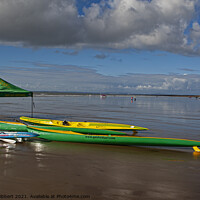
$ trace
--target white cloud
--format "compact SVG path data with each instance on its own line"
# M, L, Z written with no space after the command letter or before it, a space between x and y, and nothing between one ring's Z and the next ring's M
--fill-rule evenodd
M0 38L1 44L17 45L20 44L35 47L47 46L50 47L74 47L72 48L83 47L125 49L130 48L142 50L159 50L182 54L193 55L200 55L199 41L200 29L198 22L195 20L195 16L199 14L195 7L199 3L198 0L154 0L150 1L140 0L114 0L102 1L97 4L93 3L90 7L83 8L84 15L80 15L76 6L75 0L33 0L0 0ZM185 30L189 28L189 34L185 35ZM193 20L193 24L190 31L190 24Z
M151 80L149 84L147 85L138 85L136 88L136 90L149 90L154 91L152 90L169 91L182 91L187 88L187 85L190 80L182 76L180 77L182 78L168 75L165 75L162 80L159 84ZM159 75L156 76L159 77ZM147 74L146 76L148 76ZM180 76L179 74L178 76Z
M192 25L191 36L192 41L193 39L194 47L199 48L200 44L200 24L196 22L195 21Z

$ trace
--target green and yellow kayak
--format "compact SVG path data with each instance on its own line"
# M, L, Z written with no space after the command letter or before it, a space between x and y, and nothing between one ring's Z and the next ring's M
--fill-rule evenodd
M126 133L117 131L107 130L96 129L86 128L70 127L66 127L48 126L44 126L44 128L48 130L48 129L52 129L56 131L71 131L79 133L88 134L108 135L127 135ZM0 121L0 130L3 131L18 131L23 132L28 131L27 129L27 125L26 125L22 123L14 122Z
M25 124L17 122L1 121L0 122L0 130L3 131L17 131L26 132L27 130L27 126Z
M88 134L78 133L71 131L67 131L51 129L44 126L28 126L28 132L30 132L40 135L37 137L44 139L55 141L73 142L84 143L106 144L113 145L129 145L150 146L164 146L185 147L195 147L200 146L200 141L191 140L183 139L168 138L150 137L127 136L113 135L102 135Z
M131 130L129 131L138 130L148 130L148 128L141 127L132 125L122 124L110 123L92 122L81 122L65 121L46 119L33 118L25 117L20 117L20 120L35 125L55 126L62 127L68 127L87 128L95 129L110 130L124 130L126 131Z

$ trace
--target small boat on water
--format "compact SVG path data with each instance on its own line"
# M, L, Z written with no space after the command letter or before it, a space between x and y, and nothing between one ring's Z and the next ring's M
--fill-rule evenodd
M103 99L104 99L108 96L104 94L100 94L100 98Z
M23 122L29 123L35 125L40 125L53 126L64 127L68 127L87 128L95 129L108 130L122 130L126 131L141 130L148 130L148 128L141 127L132 125L122 124L112 123L94 122L82 122L66 121L54 120L48 119L44 119L25 117L20 117L20 120L25 121Z

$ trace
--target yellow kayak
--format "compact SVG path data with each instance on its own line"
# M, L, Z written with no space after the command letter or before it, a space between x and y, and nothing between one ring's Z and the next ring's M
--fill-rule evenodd
M30 124L37 125L55 126L64 127L69 127L88 128L94 129L111 130L127 130L125 131L131 130L129 131L138 130L149 130L146 128L132 125L122 124L110 123L92 122L82 122L64 121L58 120L44 119L34 118L24 117L20 117L20 121L21 120Z

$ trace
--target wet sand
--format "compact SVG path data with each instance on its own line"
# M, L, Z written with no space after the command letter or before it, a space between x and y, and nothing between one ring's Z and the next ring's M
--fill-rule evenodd
M200 175L199 171L200 161L200 154L193 153L192 148L165 148L103 145L60 142L31 141L20 144L6 146L0 143L0 199L89 199L105 200L144 199L200 199ZM152 130L144 132L138 135L169 136L186 137L192 139L200 139L199 119L198 100L190 103L179 102L169 99L141 99L137 104L132 104L126 99L118 99L115 102L115 98L103 100L88 100L88 97L73 99L74 105L71 104L72 98L57 98L58 104L54 105L55 99L44 99L36 99L35 116L40 117L51 116L59 118L66 118L66 111L63 107L62 103L67 105L68 114L68 118L77 119L82 118L84 114L87 119L109 120L117 123L122 120L124 124L130 122L128 119L138 113L134 120L135 124L142 126L146 126ZM23 100L17 105L12 103L7 106L7 112L3 112L6 108L1 106L2 115L1 120L6 119L15 120L19 115L28 114L29 110L28 106L24 108L23 105L28 100ZM47 101L51 109L44 105ZM147 108L141 111L141 105ZM89 105L86 110L84 105ZM60 115L56 115L58 111ZM190 122L191 126L187 126Z
M200 175L199 171L200 157L190 152L186 152L174 150L165 150L153 148L94 145L57 142L28 142L23 144L11 145L6 148L1 148L0 161L0 170L1 194L14 195L18 194L27 196L34 195L88 195L91 197L86 199L165 199L195 199L200 197L199 189L200 185Z

